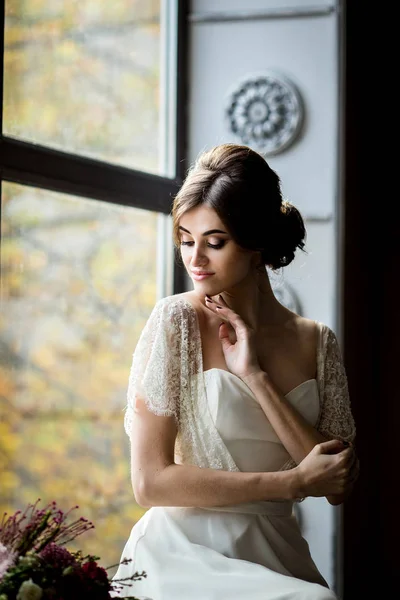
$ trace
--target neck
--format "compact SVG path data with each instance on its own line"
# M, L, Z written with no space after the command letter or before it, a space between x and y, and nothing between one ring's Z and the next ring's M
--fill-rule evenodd
M257 330L261 326L274 325L282 322L282 320L287 319L287 309L281 305L275 296L266 269L254 276L250 276L234 288L225 291L221 294L229 306L243 318L248 325Z

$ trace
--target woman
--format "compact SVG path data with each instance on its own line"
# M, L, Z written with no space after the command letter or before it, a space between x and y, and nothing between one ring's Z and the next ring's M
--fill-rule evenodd
M279 303L272 290L265 265L274 270L290 264L297 249L304 249L305 229L299 210L282 199L279 178L260 155L245 146L224 143L203 154L193 166L174 201L173 216L176 243L180 246L182 260L193 283L193 291L164 298L156 304L135 350L129 382L125 427L131 441L131 474L136 502L150 509L134 527L122 555L133 562L118 569L115 579L127 577L135 571L146 571L147 577L134 585L134 595L159 600L261 600L336 599L314 563L293 513L293 502L309 496L326 497L333 506L341 503L350 492L358 474L358 464L352 443L356 433L349 403L346 377L336 337L326 325L295 314ZM121 595L130 595L129 587Z

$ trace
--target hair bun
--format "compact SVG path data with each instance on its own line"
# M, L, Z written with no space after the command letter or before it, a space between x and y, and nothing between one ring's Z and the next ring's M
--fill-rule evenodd
M268 244L268 249L263 254L263 260L274 269L276 269L289 265L293 260L297 249L304 250L305 245L306 231L303 219L299 211L294 205L284 199L281 204L277 222L271 229L271 235L273 243Z

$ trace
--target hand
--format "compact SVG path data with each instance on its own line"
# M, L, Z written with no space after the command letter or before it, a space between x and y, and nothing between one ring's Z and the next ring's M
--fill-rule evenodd
M345 494L353 483L354 469L353 465L356 461L354 450L352 447L346 447L340 440L329 440L329 441L317 444L295 469L297 477L297 486L299 497L303 497L312 496L316 497L329 496L341 496Z
M224 320L219 329L219 338L221 342L223 352L228 369L237 376L243 379L255 373L261 372L261 370L256 353L254 340L255 332L244 322L242 318L229 307L220 294L216 302L209 296L205 297L205 306ZM230 337L230 329L233 330L235 341L232 341Z
M327 496L327 499L330 504L335 506L340 504L350 495L357 480L359 475L359 461L357 456L353 447L351 445L352 451L352 460L347 483L343 494L336 494Z

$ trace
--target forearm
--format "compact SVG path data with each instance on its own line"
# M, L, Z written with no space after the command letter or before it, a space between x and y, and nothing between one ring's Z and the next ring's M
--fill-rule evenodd
M189 465L182 465L174 463L154 472L139 476L132 475L132 483L136 499L139 504L146 507L155 506L206 507L233 505L243 503L270 500L292 500L297 497L297 481L296 474L292 471L284 471L264 473L252 473L234 472L202 468Z
M286 449L295 462L299 464L312 449L317 444L326 441L326 438L321 434L303 418L298 411L294 409L286 398L273 384L267 374L263 372L259 373L244 379L245 382L255 395L268 420L279 438Z

